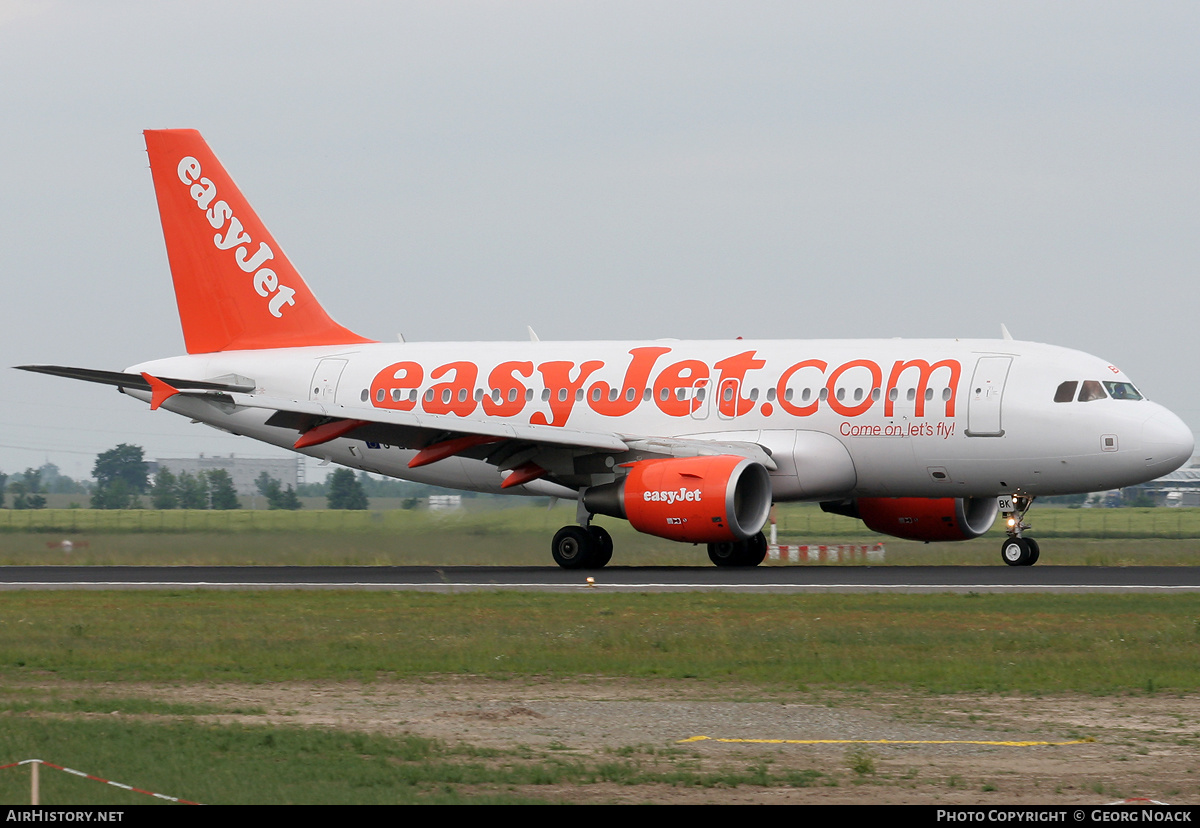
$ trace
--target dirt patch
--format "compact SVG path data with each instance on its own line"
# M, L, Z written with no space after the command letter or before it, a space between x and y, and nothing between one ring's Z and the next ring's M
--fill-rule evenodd
M455 679L396 682L160 686L117 684L108 686L38 683L37 688L59 697L137 697L172 703L199 704L231 712L187 717L197 721L339 728L393 735L408 734L520 753L532 762L546 756L574 756L591 763L630 761L659 770L682 768L702 772L759 770L770 783L711 787L601 783L568 787L535 786L527 794L567 802L747 803L1097 804L1137 796L1178 804L1200 802L1200 696L1159 694L1119 697L934 696L889 692L783 694L751 688L603 678L587 681ZM806 782L785 784L789 774Z

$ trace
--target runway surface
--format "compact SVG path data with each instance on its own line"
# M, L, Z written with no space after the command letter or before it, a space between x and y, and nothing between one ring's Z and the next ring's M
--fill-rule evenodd
M0 566L0 589L351 589L455 591L509 589L533 591L610 591L875 592L1049 592L1072 593L1105 592L1200 592L1200 567L1003 567L800 566L723 569L712 567L615 567L589 571L569 571L554 567L311 567L151 566Z

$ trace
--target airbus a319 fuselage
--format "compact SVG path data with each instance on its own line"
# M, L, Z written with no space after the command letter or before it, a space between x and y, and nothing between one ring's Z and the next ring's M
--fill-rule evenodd
M984 533L1002 510L1009 519L1002 555L1007 564L1032 564L1040 553L1021 518L1034 497L1119 488L1159 477L1187 462L1193 448L1192 434L1174 414L1146 399L1116 366L1079 351L1015 340L632 341L628 342L376 343L352 333L329 319L197 132L177 130L146 133L188 355L142 363L120 373L44 366L25 368L110 384L160 407L219 428L357 469L453 488L576 499L578 524L560 529L551 546L556 561L565 567L602 567L612 555L611 537L590 519L595 513L625 518L641 532L705 545L717 565L756 565L767 551L761 530L772 502L806 500L863 520L874 530L917 540L964 540Z

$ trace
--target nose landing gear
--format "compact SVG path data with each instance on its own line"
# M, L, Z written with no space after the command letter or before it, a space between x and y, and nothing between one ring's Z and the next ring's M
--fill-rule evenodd
M1041 555L1037 540L1023 536L1023 532L1032 527L1024 521L1024 516L1032 506L1034 498L1029 496L1015 495L1011 497L1011 505L1009 509L1001 509L1006 523L1007 536L1001 547L1001 557L1008 566L1029 566L1035 564Z

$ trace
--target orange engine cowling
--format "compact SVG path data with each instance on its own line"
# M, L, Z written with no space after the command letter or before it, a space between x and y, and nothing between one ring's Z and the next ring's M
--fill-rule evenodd
M768 516L772 499L769 472L760 464L732 454L638 461L628 465L625 477L614 482L586 489L583 500L585 507L593 513L625 518L640 532L678 541L704 543L746 540L760 531Z
M972 539L981 536L990 529L998 514L998 504L995 498L859 498L853 503L858 517L873 531L906 539L922 541L951 541Z

